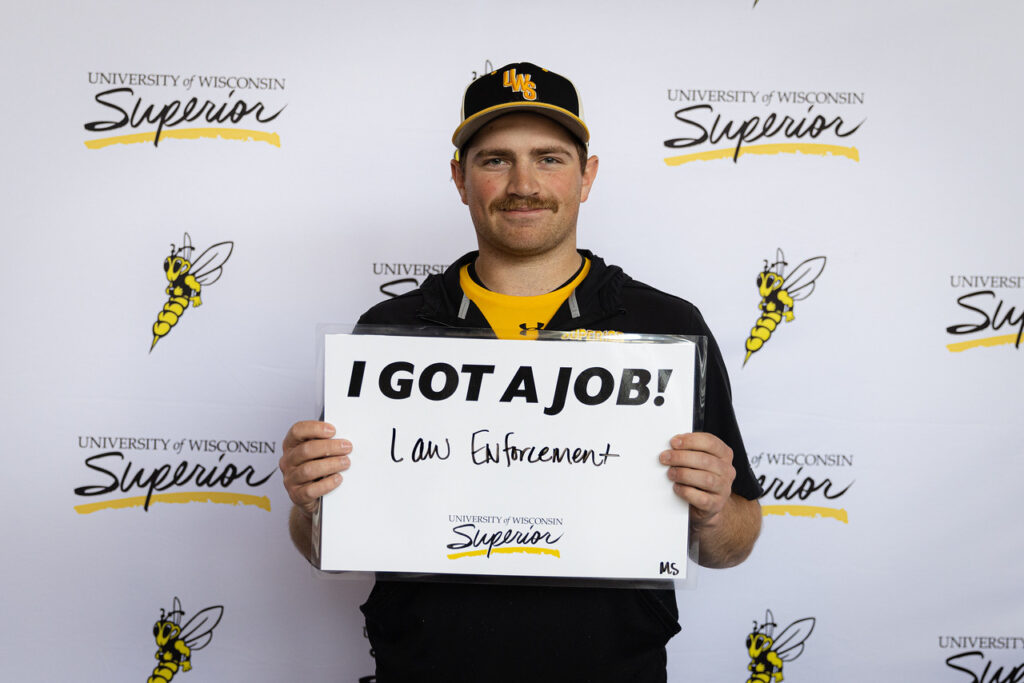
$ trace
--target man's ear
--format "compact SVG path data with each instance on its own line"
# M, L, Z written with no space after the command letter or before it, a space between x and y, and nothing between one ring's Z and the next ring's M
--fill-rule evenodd
M468 205L468 201L465 186L465 178L459 160L453 159L450 162L451 177L459 193L461 199L463 203Z
M586 201L597 174L599 164L599 160L597 156L590 156L587 160L582 180L580 201L581 203Z

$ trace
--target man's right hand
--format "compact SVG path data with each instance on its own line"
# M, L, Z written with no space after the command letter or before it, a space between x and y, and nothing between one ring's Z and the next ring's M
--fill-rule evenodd
M348 440L332 438L336 431L333 425L323 422L310 420L295 423L288 432L282 444L283 454L280 459L279 464L284 484L290 498L297 508L310 518L316 508L318 498L340 486L342 479L341 472L350 468L350 460L348 456L353 446Z

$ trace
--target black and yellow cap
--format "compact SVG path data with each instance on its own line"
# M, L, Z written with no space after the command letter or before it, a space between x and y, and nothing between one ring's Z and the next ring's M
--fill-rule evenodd
M531 63L524 62L509 64L478 78L468 85L464 95L460 123L452 137L453 144L460 149L486 123L500 116L517 111L527 111L548 117L565 127L584 144L589 143L589 132L583 120L582 105L577 89L567 78Z

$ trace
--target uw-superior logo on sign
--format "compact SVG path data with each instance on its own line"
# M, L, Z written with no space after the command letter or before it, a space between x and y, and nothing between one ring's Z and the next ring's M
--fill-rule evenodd
M826 256L818 256L805 260L791 270L786 271L787 263L782 249L777 249L775 261L770 266L765 258L763 271L757 275L756 281L761 300L758 306L760 314L745 343L746 353L743 364L745 366L755 352L761 350L772 334L783 321L790 322L795 320L794 307L795 301L806 299L813 293L816 281L823 271L826 263Z
M164 259L164 271L168 284L163 292L169 297L152 328L153 335L150 349L151 353L159 340L170 333L190 305L194 308L201 306L202 302L200 294L204 286L208 287L220 278L224 265L231 256L234 243L230 241L220 242L209 247L193 260L192 255L194 250L189 234L185 232L181 246L176 249L172 242L170 255Z
M947 349L952 352L960 352L971 349L1012 344L1016 349L1020 349L1024 330L1024 295L1020 294L1024 286L1024 275L961 275L950 275L950 285L955 291L970 290L956 298L958 310L954 319L960 321L946 328L947 333L963 340L947 344ZM1011 301L1018 302L1016 307Z
M765 621L759 625L755 619L753 630L745 639L750 662L747 667L750 674L746 683L778 683L783 681L783 664L797 659L805 650L805 642L811 634L816 623L816 619L812 617L802 618L790 624L775 637L776 624L771 610L766 610Z
M536 84L532 82L532 74L517 74L516 69L510 69L503 72L503 86L512 88L512 92L521 93L525 100L532 101L536 99Z
M837 157L860 162L860 151L850 143L866 120L863 116L854 124L847 120L849 109L864 105L864 92L820 90L759 90L667 88L667 97L670 102L684 104L673 111L673 117L682 128L676 127L677 134L662 141L665 148L688 151L663 159L668 166L677 166L692 162L731 159L735 164L742 155L768 155L791 154Z
M563 535L559 530L564 524L564 519L555 517L534 517L507 515L485 515L450 514L448 522L454 524L451 530L455 540L445 546L449 552L446 559L455 560L472 557L490 558L494 554L519 554L544 555L560 558L562 554L556 545Z
M276 121L288 104L279 101L285 88L285 79L265 76L222 76L140 73L98 71L88 73L88 84L94 87L92 99L101 107L84 126L85 130L103 136L86 140L85 147L93 150L121 144L150 143L157 147L163 139L185 140L212 139L265 142L276 147L281 147L280 134L266 129L266 125Z
M172 609L166 612L161 608L159 618L153 627L153 633L157 646L155 657L158 662L151 676L147 679L147 683L169 683L178 671L188 672L193 668L192 657L193 653L206 647L212 639L213 631L219 623L224 613L223 606L218 605L205 608L196 613L182 625L185 614L178 598L174 596Z

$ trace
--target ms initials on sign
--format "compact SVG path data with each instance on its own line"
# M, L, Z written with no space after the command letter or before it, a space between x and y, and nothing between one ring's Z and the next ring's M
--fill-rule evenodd
M511 87L514 92L522 92L524 99L532 101L536 99L535 85L530 74L517 74L515 69L510 69L503 72L503 83L504 87Z

